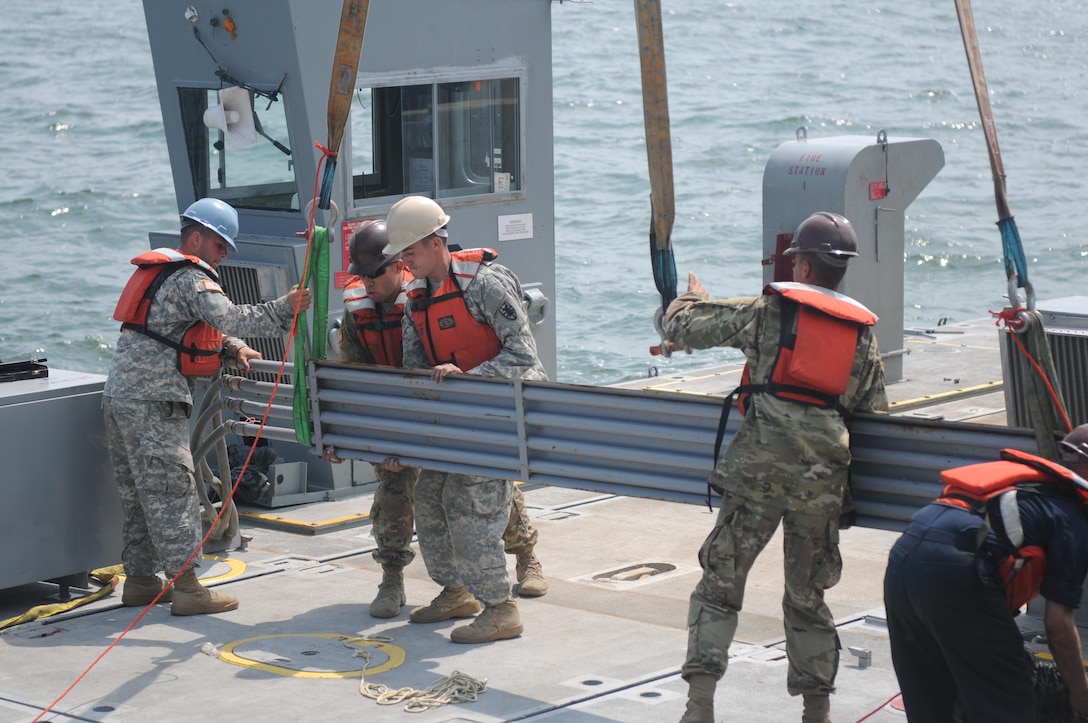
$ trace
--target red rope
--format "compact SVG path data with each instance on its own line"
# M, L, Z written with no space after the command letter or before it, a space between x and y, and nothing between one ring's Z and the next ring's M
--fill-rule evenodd
M90 672L148 613L166 591L171 588L183 571L188 569L220 522L236 492L252 458L265 426L281 382L293 340L297 335L299 311L296 304L291 326L292 332L289 336L281 363L265 410L244 463L226 499L221 506L220 512L196 548L176 574L159 593L137 616L77 677L65 690L33 719L31 723L37 723L74 689ZM313 234L316 206L316 202L310 214L306 235L307 245L300 288L305 288ZM317 198L321 166L326 158L337 155L319 143L315 143L323 154L318 164L318 173L315 178L313 199ZM296 384L300 377L296 372Z
M1019 337L1016 327L1022 327L1023 323L1019 318L1019 313L1025 309L1019 308L1017 309L1006 309L999 312L989 312L997 317L996 325L1000 327L1003 321L1019 350L1032 366L1038 376L1044 383L1054 405L1058 409L1065 424L1067 432L1072 431L1073 426L1059 397L1046 373L1027 349Z
M37 723L45 714L49 712L77 686L83 679L148 613L167 590L171 588L183 571L187 569L199 553L221 520L228 507L228 503L233 497L251 460L275 399L279 384L282 377L287 356L285 351L284 359L281 363L265 412L251 446L249 453L227 498L222 505L220 511L199 544L180 569L169 582L137 616L87 667L65 690L33 719L31 723ZM294 335L288 337L286 348L289 349ZM295 318L298 313L296 306Z
M334 158L338 155L336 151L331 150L319 142L315 142L315 147L321 151L322 155L318 162L314 180L313 191L311 198L315 200L310 207L306 237L307 243L300 286L305 287L308 279L310 255L317 207L316 199L318 198L320 183L321 169L327 158ZM297 314L295 321L297 324Z
M860 718L856 723L862 723L877 713L882 710L898 697L899 697L900 693L895 694L869 713Z

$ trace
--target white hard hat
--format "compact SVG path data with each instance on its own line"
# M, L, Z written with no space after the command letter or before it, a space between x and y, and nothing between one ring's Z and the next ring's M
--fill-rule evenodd
M444 227L448 224L450 217L434 200L423 196L408 196L394 204L388 214L386 225L389 242L382 252L387 255L393 255L399 253L412 244L433 234L445 237Z

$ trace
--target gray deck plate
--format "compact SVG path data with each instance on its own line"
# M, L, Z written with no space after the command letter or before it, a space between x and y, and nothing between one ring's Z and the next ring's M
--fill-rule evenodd
M676 675L685 650L687 598L699 575L695 552L714 520L703 507L543 487L525 493L540 534L539 553L552 586L545 598L519 600L526 631L520 639L479 646L458 646L447 639L456 622L419 626L407 622L407 609L391 621L372 619L366 612L381 575L366 527L306 536L247 526L248 548L229 556L245 563L244 573L219 585L242 600L238 611L216 616L174 617L160 604L100 662L47 719L63 721L65 713L89 720L182 721L215 707L226 720L238 715L265 720L336 720L358 715L370 720L470 721L533 720L663 720L679 718L686 688ZM410 716L398 707L382 707L358 694L358 679L300 679L235 666L200 652L206 642L218 648L255 636L294 636L319 633L349 636L386 635L405 651L405 663L368 679L392 687L423 688L455 670L488 680L488 689L477 701ZM3 631L0 640L0 721L28 721L67 687L141 610L120 607L117 593L87 608ZM764 705L770 716L797 702L786 696L780 647L782 579L780 541L775 538L753 571L734 651L736 659L719 693L721 711L745 709L744 720L758 720ZM828 593L832 609L845 622L844 644L853 644L855 622L879 607L884 555L895 534L859 528L844 533L845 581ZM264 641L262 660L275 654L342 671L361 667L348 648L325 639L289 638ZM856 674L844 658L842 692L836 708L851 717L878 696L895 694L894 680L878 663ZM640 563L665 563L676 568L647 579L618 583L594 581L598 574ZM409 567L406 585L410 606L424 604L438 591L418 560ZM16 588L0 594L0 616L18 615L50 586ZM369 504L358 500L327 503L338 507ZM865 673L864 685L846 685L849 678ZM866 642L879 662L879 644ZM221 563L204 574L226 572ZM375 653L374 666L383 663L383 654ZM201 699L200 711L186 706Z
M321 527L321 534L300 534L288 525L272 528L241 522L248 548L230 554L246 566L243 574L218 584L242 600L238 611L216 616L171 617L166 606L155 607L44 719L172 723L200 717L286 721L340 720L491 721L660 721L680 718L687 688L677 673L685 652L687 599L699 576L696 551L715 520L705 507L530 485L523 487L540 538L537 548L552 587L545 597L518 601L526 631L518 640L463 647L448 641L454 622L425 626L407 622L408 608L428 602L438 592L418 558L407 570L408 607L396 619L376 620L366 612L381 577L368 524L352 528L329 523L368 513L372 495L261 512ZM842 535L843 579L827 596L840 627L843 651L832 716L837 720L877 723L906 720L888 704L898 691L882 621L882 579L887 553L897 533L855 527ZM0 631L0 723L28 722L62 693L140 611L121 607L116 593L83 609ZM786 695L781 619L782 563L780 536L774 537L752 571L729 670L716 695L718 719L765 723L800 719L800 701ZM348 671L359 664L345 645L329 638L293 637L321 633L349 636L388 635L405 651L405 663L368 678L377 684L423 688L455 670L489 681L479 700L413 715L359 696L357 679L295 679L235 666L200 651L205 643L219 648L255 636L286 636L261 642L262 658L289 657ZM944 401L921 411L948 419L1004 422L1004 399L999 389L977 397L969 390L1001 379L996 332L988 319L908 340L907 379L888 387L893 403L927 397ZM735 386L737 366L684 377L661 376L625 387L678 387L696 393L723 393ZM38 584L0 591L0 620L19 614L57 592L54 585ZM612 570L652 562L676 569L634 582L604 583L593 578ZM871 650L871 665L861 668L849 647Z

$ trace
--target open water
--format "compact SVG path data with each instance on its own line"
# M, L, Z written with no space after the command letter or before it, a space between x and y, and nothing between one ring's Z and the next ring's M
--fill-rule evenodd
M907 212L905 322L909 328L981 318L1001 306L1005 286L990 167L952 0L733 0L663 0L677 200L673 243L682 290L688 269L696 272L715 295L755 294L761 286L762 174L769 154L803 125L812 139L843 133L936 138L945 151L946 166ZM147 231L176 228L175 204L140 0L13 0L0 15L0 355L6 361L47 356L52 367L103 373L118 333L110 314L130 269L128 259L147 248ZM650 319L659 302L648 259L649 202L633 3L629 0L554 3L556 213L560 382L606 384L642 377L655 362L663 371L720 362L731 357L726 351L655 361L645 351L655 338ZM1040 299L1088 294L1088 183L1088 6L1077 0L976 0L974 10L1007 179L1008 197L1029 258L1031 279Z

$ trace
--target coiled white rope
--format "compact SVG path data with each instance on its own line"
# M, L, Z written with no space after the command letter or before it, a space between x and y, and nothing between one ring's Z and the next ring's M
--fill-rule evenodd
M365 662L361 676L359 690L361 695L376 701L380 705L396 705L404 702L404 711L415 713L422 712L451 703L475 702L480 694L486 690L487 679L479 680L457 671L435 682L422 691L407 687L392 690L381 684L365 682L365 673L371 659L371 652L365 648L359 648L349 644L345 640L344 644L353 649L353 656L364 658ZM367 640L379 642L392 642L391 638L375 636Z
M480 694L486 690L486 679L479 680L455 670L448 676L437 681L421 692L408 687L392 690L381 684L367 683L361 681L360 690L361 694L376 701L380 705L394 705L404 702L404 711L409 712L422 712L451 703L468 702L475 702Z

